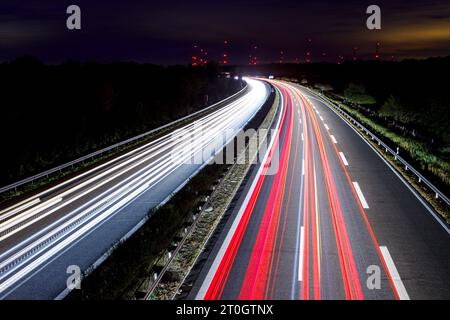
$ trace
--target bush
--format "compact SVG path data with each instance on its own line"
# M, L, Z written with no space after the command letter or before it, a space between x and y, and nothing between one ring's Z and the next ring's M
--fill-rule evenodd
M346 90L345 88L344 94L345 98L349 101L356 104L375 104L376 102L374 98L366 93L366 91L365 86L352 83L350 83Z

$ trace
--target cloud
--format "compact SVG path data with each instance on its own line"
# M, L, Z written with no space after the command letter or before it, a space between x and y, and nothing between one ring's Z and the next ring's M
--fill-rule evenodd
M56 7L51 10L44 10L36 3L31 1L25 5L21 3L16 4L10 3L2 4L0 16L0 47L5 48L12 48L38 44L45 40L51 40L63 27L58 28L61 19L63 22L64 16L55 14Z
M389 44L406 45L410 45L414 44L414 46L419 47L426 47L434 44L438 44L444 42L450 43L450 22L445 22L443 23L437 23L425 25L419 25L404 27L400 27L391 31L383 36L383 41Z
M141 56L154 56L163 62L169 55L178 56L180 62L190 55L189 50L194 42L206 47L211 55L222 50L222 40L230 39L234 56L241 55L246 61L251 44L260 45L260 54L270 59L277 57L280 49L287 52L287 56L302 56L307 48L306 38L313 38L312 53L326 51L330 59L337 54L352 54L352 47L357 46L361 55L373 52L377 41L381 41L383 53L397 52L401 55L420 55L420 51L426 54L440 50L444 54L450 50L450 2L442 0L380 0L376 2L382 9L382 31L371 31L366 28L366 8L373 1L351 0L343 2L328 0L261 0L257 1L235 0L222 1L200 0L151 0L116 1L112 0L77 0L82 10L82 32L70 33L65 28L65 8L71 1L27 0L26 4L18 2L0 10L0 48L6 49L13 55L27 51L34 54L50 55L63 60L75 53L82 57L101 59L122 58L121 52L126 52L129 59Z
M347 34L347 38L342 41L348 44L361 43L369 47L369 52L373 52L374 48L376 42L381 42L381 47L382 53L388 54L393 54L399 57L418 57L437 54L444 55L450 54L450 4L444 3L437 3L433 4L421 2L418 3L404 4L397 3L390 5L388 4L381 6L382 20L382 30L370 31L365 28L354 29Z
M48 28L42 27L38 22L34 22L30 21L26 23L14 21L6 21L0 22L0 47L4 48L21 46L33 44L41 41L50 37L49 33L51 32Z

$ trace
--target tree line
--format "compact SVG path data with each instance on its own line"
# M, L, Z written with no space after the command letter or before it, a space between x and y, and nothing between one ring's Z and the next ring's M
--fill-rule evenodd
M32 57L22 57L11 62L0 64L0 109L2 149L0 184L3 185L63 163L164 124L198 110L230 95L240 89L242 82L222 77L217 67L212 65L202 68L194 68L187 66L170 66L166 67L148 64L128 63L117 63L101 64L93 62L83 63L72 61L57 65L47 65Z
M450 56L424 59L410 59L399 61L349 61L339 65L331 63L289 64L279 64L263 65L255 67L240 67L235 71L243 73L266 76L271 75L290 78L297 81L320 87L346 98L350 102L357 104L364 104L366 108L371 110L398 123L411 127L417 132L421 132L425 142L433 144L433 148L450 153L450 95L448 89L448 81L444 79L450 71Z

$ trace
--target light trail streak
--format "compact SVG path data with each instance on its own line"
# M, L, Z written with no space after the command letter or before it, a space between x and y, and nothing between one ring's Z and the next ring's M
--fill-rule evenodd
M275 135L272 136L268 150L264 156L261 165L246 197L243 204L240 208L238 213L217 255L214 260L212 265L196 296L196 299L218 299L221 295L232 264L236 255L239 244L242 240L243 235L251 215L253 209L270 165L272 157L278 145L280 130L277 130ZM286 113L285 103L281 95L281 101L282 108L275 128L282 128L284 124Z
M22 248L21 243L1 254L0 273L0 292L4 291L68 246L82 237L89 231L95 229L99 224L108 219L119 210L179 168L185 160L202 150L213 142L216 135L228 128L234 128L238 129L247 122L248 118L253 116L262 104L265 93L264 85L254 80L248 80L256 90L245 99L239 99L240 103L232 102L232 108L225 107L219 112L214 112L214 116L209 115L201 119L208 130L208 137L195 142L192 152L179 161L170 161L169 147L183 149L183 143L169 144L174 140L169 137L159 139L160 145L152 144L152 148L134 158L125 160L125 164L119 163L120 167L130 164L134 168L138 166L134 161L139 158L138 165L145 164L146 155L156 150L161 156L156 163L150 163L125 178L118 184L98 195L61 219L54 222L27 239L28 245ZM26 209L32 205L24 204L11 209L6 214L12 214L25 209L20 215L2 224L0 230L4 231L14 225L22 222L26 219L64 200L62 196L83 188L78 185L39 204L40 200L31 199L32 204L38 204L36 208ZM83 187L99 179L97 176L83 185ZM110 174L117 170L108 169L104 175ZM196 130L195 125L190 125L186 127ZM115 175L114 178L108 177L109 182L120 175ZM127 167L125 172L131 171Z

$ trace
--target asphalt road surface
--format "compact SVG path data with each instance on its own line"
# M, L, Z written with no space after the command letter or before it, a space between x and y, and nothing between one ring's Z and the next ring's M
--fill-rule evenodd
M450 299L450 230L364 139L317 96L302 87L279 81L272 81L283 97L275 125L280 133L273 136L272 147L262 162L254 167L249 180L236 203L234 210L210 252L188 297L194 299L420 299ZM273 159L275 147L280 151L277 174L266 174L268 165Z
M196 121L71 179L46 190L0 212L0 299L48 299L61 298L68 292L66 282L69 276L68 272L78 268L83 271L101 262L110 248L120 240L127 237L142 224L150 209L164 202L190 178L195 174L255 115L266 100L270 92L269 86L261 81L247 79L250 88L245 95Z

